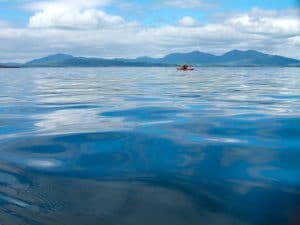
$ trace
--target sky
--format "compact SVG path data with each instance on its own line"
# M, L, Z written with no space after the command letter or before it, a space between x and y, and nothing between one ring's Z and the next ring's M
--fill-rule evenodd
M78 56L112 58L133 58L141 56L159 57L174 52L200 51L220 55L233 49L247 50L252 49L271 54L276 54L300 59L300 0L209 0L100 0L0 0L0 62L22 62L56 53L64 53Z

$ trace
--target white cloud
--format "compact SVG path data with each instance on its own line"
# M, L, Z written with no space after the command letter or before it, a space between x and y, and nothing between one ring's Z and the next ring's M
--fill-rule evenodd
M0 27L0 61L11 61L17 58L26 60L58 52L69 53L75 55L105 57L133 57L145 55L154 56L160 56L171 52L199 50L219 54L232 49L254 49L274 54L278 54L300 58L300 33L299 20L296 11L267 11L255 9L243 14L235 14L221 20L202 25L197 23L192 17L185 17L171 25L166 25L158 27L148 27L131 23L118 16L110 15L99 9L92 9L84 7L73 9L65 15L61 15L59 10L52 13L49 8L36 12L30 21L28 28Z
M256 8L252 10L248 13L237 15L233 17L226 20L226 23L234 27L242 32L250 33L263 34L267 35L270 34L278 36L279 35L283 35L292 36L299 35L300 31L300 20L296 14L289 14L281 15L275 11L264 11Z
M51 28L74 29L87 29L102 28L107 26L124 25L124 20L121 16L107 14L102 10L97 9L97 7L102 6L109 3L109 0L87 0L83 1L75 0L59 0L61 1L45 2L34 2L27 5L27 9L34 10L36 11L34 15L29 19L29 28Z
M183 17L176 23L180 26L183 26L190 27L198 25L197 24L197 22L194 18L187 16Z
M88 29L101 27L110 26L120 25L124 23L123 17L108 14L102 11L91 9L81 10L70 7L60 8L54 8L50 7L45 10L37 13L29 19L29 27L34 28L60 28L83 29Z
M299 46L300 46L300 35L298 36L296 36L289 39L292 43L293 44Z

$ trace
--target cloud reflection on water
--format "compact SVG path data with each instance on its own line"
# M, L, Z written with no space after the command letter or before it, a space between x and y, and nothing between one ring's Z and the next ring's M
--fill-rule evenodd
M97 224L101 222L105 224L155 224L167 222L174 224L266 224L273 223L284 224L297 209L300 201L299 146L300 103L298 99L300 82L299 69L245 68L201 68L188 74L178 73L171 68L54 68L50 69L37 69L3 70L4 76L0 76L0 103L0 142L1 146L0 173L0 216L5 224L17 224L22 222L26 224L50 224L63 222L67 224ZM281 205L276 209L274 202L280 201ZM34 208L22 207L23 202ZM10 86L9 80L19 80ZM23 83L20 90L16 84Z

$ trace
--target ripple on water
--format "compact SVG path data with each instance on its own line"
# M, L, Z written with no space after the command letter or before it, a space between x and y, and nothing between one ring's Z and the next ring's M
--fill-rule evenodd
M178 73L171 68L37 68L33 69L16 69L0 71L0 223L5 225L16 224L33 225L126 224L130 225L149 224L245 224L261 225L278 224L295 224L299 221L300 191L300 138L300 88L299 68L203 68L185 75Z

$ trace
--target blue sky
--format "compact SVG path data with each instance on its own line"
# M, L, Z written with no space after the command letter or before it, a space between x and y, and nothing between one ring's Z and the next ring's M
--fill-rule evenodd
M300 58L299 6L299 0L242 0L238 1L228 0L215 1L201 0L139 0L128 1L124 0L51 0L47 1L31 0L0 0L0 40L7 45L0 47L0 61L11 60L25 60L45 54L51 54L55 52L64 52L78 55L108 57L134 57L142 55L158 56L176 51L202 50L217 54L224 52L233 48L246 49L255 49L274 54L280 54L293 57Z
M162 1L156 0L133 0L129 1L115 1L115 4L112 4L105 7L107 12L120 14L131 20L141 20L146 25L156 26L162 23L170 23L174 20L178 20L181 16L191 16L205 23L215 14L219 13L242 12L248 11L255 7L261 8L262 9L277 10L292 8L297 6L297 0L241 0L237 1L231 0L207 1L207 7L190 9L191 8L173 8L163 4ZM12 22L14 24L19 26L26 25L30 16L34 13L24 10L23 6L28 3L34 1L18 0L0 0L0 19ZM122 4L124 5L128 4L136 8L131 10L122 9Z

